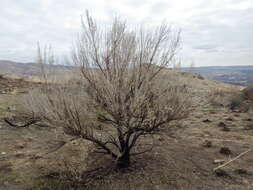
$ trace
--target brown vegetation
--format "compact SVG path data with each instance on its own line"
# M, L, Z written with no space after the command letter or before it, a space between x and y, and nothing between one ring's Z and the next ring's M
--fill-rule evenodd
M80 67L81 73L77 83L54 85L48 84L41 92L32 95L29 99L28 103L33 115L47 121L50 125L62 127L66 134L87 140L93 142L97 148L97 153L110 155L115 160L117 168L125 168L129 166L131 156L139 155L152 149L152 136L156 134L170 122L173 120L181 119L187 116L189 105L186 87L165 80L164 75L162 71L174 60L179 44L179 33L174 34L166 24L162 25L153 32L147 32L141 29L140 31L132 31L127 28L124 22L115 19L112 27L104 32L99 28L91 17L87 14L87 23L83 23L83 31L82 36L78 39L76 48L74 52L73 57L75 64ZM39 61L43 67L44 63L52 61L50 55L43 59L39 54ZM140 138L148 138L151 140L143 145L139 142ZM45 71L42 73L45 80L47 79Z
M183 120L170 122L169 126L164 128L163 132L154 136L155 148L150 152L132 158L130 168L121 172L114 172L110 166L111 157L103 157L93 152L94 146L86 141L64 135L59 128L46 127L45 123L37 123L27 128L12 128L0 120L0 135L1 140L0 149L0 172L0 188L11 190L24 190L73 189L75 185L81 189L170 189L175 190L194 189L209 189L250 190L253 184L252 151L223 167L221 171L214 173L213 169L232 160L251 147L252 143L253 127L252 122L253 114L252 110L245 112L238 110L232 110L225 106L213 106L208 99L211 89L231 89L230 85L207 80L201 80L190 74L183 74L179 71L169 70L164 70L167 79L174 82L178 81L189 88L188 92L192 99L192 110L189 116ZM18 125L22 125L26 123L19 114L25 112L19 105L22 94L0 94L0 118L9 117L9 120ZM231 149L231 155L225 155L220 153L222 146ZM139 142L143 144L153 142L148 138L141 138ZM80 184L80 176L84 177ZM240 92L240 86L236 90Z
M249 100L253 100L253 85L252 85L250 86L249 86L243 90L243 92L246 98L251 99Z

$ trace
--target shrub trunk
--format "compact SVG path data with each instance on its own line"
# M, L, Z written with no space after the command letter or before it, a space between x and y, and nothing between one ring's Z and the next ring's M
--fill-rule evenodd
M129 151L127 151L121 155L117 160L117 162L116 166L118 169L127 168L130 166L130 156Z

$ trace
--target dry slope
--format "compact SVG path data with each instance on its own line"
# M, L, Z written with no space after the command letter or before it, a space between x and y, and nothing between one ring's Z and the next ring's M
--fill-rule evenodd
M90 189L186 189L203 189L208 190L221 189L248 190L253 189L253 151L249 152L243 157L233 162L222 170L217 176L212 170L223 162L227 161L252 147L253 141L253 113L252 106L246 113L239 109L231 110L226 105L230 100L230 96L241 90L241 87L232 86L214 81L210 81L199 76L184 72L176 71L169 71L168 80L180 82L180 84L185 85L190 89L193 104L191 113L188 118L171 124L171 128L177 128L177 131L165 130L165 133L156 136L157 142L156 147L154 151L138 157L131 168L124 173L116 174L108 174L104 179L99 179L90 185ZM18 189L64 189L56 183L38 184L36 178L51 171L57 172L63 159L74 165L83 165L83 163L89 163L96 155L89 153L87 143L79 140L69 141L70 137L64 136L61 131L35 126L22 129L15 129L10 127L1 120L1 118L8 116L15 119L22 110L8 109L4 104L18 105L20 94L0 94L0 107L2 106L0 116L0 189L7 189L11 190ZM94 167L103 164L104 160L98 159L95 163L84 165L89 169L94 169ZM218 96L214 105L213 96ZM59 150L55 151L60 145L64 145Z

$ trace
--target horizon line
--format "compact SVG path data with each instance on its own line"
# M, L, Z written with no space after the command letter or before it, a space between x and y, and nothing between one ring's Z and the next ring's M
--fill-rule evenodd
M205 67L247 67L252 66L253 68L253 64L251 65L213 65L197 66L192 66L194 67L186 66L182 66L178 68L187 68L191 69ZM4 61L16 63L25 64L35 64L37 63L33 61L25 62L20 61L22 62L12 60L4 59L0 59L0 61ZM54 64L57 65L67 66L68 65L60 64ZM71 66L70 64L69 66Z

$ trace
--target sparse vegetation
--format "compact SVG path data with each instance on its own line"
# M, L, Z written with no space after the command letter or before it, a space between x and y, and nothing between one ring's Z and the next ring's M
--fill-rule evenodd
M241 106L243 103L243 101L241 97L233 97L231 100L229 105L230 109L234 110L235 109L241 107Z
M232 98L235 97L239 96L240 92L237 91L239 90L232 86L228 88L217 88L211 89L209 93L209 97L208 97L211 104L215 106L225 106L229 105Z
M248 112L250 109L252 105L252 103L245 100L246 99L242 96L244 95L238 95L240 96L236 95L238 96L233 96L230 100L229 104L228 105L231 110L235 110L237 109L243 112Z
M229 189L250 189L252 184L252 175L242 175L234 171L238 169L247 169L249 174L253 172L249 166L251 162L252 152L226 166L222 170L226 175L212 173L214 168L229 161L231 157L219 153L220 147L229 147L233 153L232 158L247 150L247 146L252 144L252 109L247 113L237 111L233 112L227 107L214 107L208 104L209 89L213 87L224 89L225 84L204 80L210 85L206 86L201 80L193 78L191 74L183 75L172 70L163 70L167 80L174 84L179 81L183 88L187 81L191 83L187 92L193 97L193 109L188 118L178 121L171 122L168 127L163 128L163 132L153 136L156 147L153 151L136 157L132 157L131 164L128 169L121 172L112 172L109 156L103 157L93 152L94 148L80 139L71 141L72 137L62 135L62 131L57 128L40 127L46 123L38 123L27 128L11 128L0 119L0 132L1 136L0 153L4 152L0 157L0 167L12 163L7 171L0 171L0 187L12 189L12 185L16 185L20 189L38 189L42 190L55 189L70 189L75 187L81 189L155 189L199 189L206 187L213 189L221 189L225 187ZM27 123L19 115L25 111L19 106L21 95L18 89L16 94L8 93L0 96L1 113L0 117L12 117L9 119L19 126ZM74 79L65 84L64 80L60 81L62 91L64 89L68 92L81 86L84 82ZM110 117L104 110L99 110L94 113L94 118ZM56 86L54 82L49 89L53 95L60 86ZM8 80L12 87L20 86L17 80ZM149 138L143 138L139 141L144 145L151 142ZM37 88L30 92L37 96L43 96ZM103 166L98 173L90 172L99 166ZM53 97L58 98L62 96L60 92ZM80 174L84 177L80 185ZM67 162L62 162L61 158L65 158ZM97 131L102 131L99 125ZM67 167L59 166L65 163ZM224 132L226 126L229 130ZM35 84L27 84L32 87ZM82 154L88 153L87 157ZM22 188L24 183L26 188Z
M248 112L251 106L251 103L246 100L245 97L244 93L243 93L236 89L231 87L232 88L226 89L213 89L210 91L209 98L210 103L214 106L220 106L225 107L225 106L232 110L239 110L243 112Z
M219 106L225 106L225 102L224 99L226 98L227 94L227 92L225 90L221 89L214 89L210 91L210 94L209 99L212 105Z

